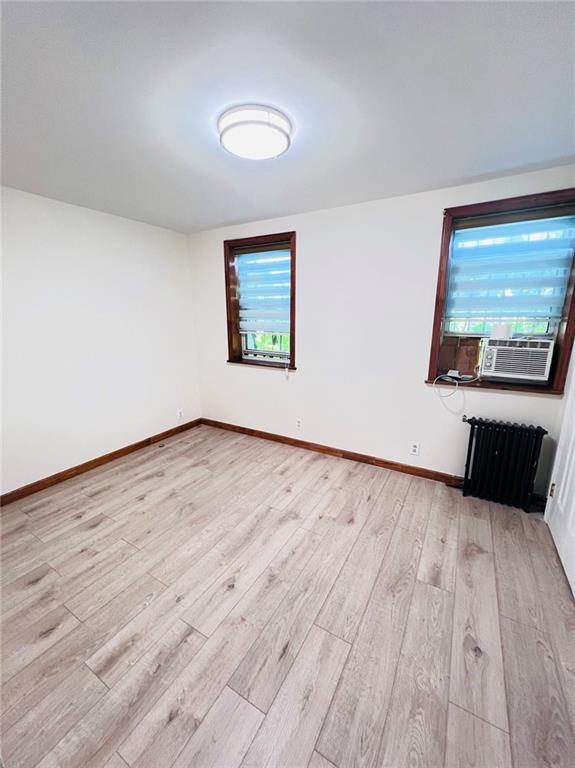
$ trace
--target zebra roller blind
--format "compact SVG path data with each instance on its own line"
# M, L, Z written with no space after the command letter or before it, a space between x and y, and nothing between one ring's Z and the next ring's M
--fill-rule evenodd
M291 257L289 247L284 249L237 254L237 262L239 289L240 333L289 334L290 326Z
M447 292L444 317L444 328L447 332L462 333L489 333L493 323L510 322L516 332L531 334L551 333L563 315L575 244L575 214L508 223L457 229L453 232L450 254Z

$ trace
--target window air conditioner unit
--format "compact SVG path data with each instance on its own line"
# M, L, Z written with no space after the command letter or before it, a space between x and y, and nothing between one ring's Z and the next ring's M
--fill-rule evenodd
M554 345L554 340L516 339L487 339L484 343L481 359L480 376L485 379L512 379L516 381L548 382L549 375Z

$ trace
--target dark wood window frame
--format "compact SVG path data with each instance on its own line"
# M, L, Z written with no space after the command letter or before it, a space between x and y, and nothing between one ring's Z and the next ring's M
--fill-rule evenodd
M295 231L286 232L224 241L225 276L227 316L228 350L228 362L236 364L296 370L295 359L295 314L296 260L296 235ZM248 360L243 358L242 353L241 335L239 329L239 283L235 260L235 254L239 249L262 248L269 246L277 246L281 244L288 245L291 257L290 292L290 349L288 362L261 360Z
M519 220L520 218L543 217L557 210L559 206L575 206L575 188L517 197L477 204L446 208L444 215L431 347L427 384L431 384L442 373L439 369L439 361L442 327L447 286L449 258L452 233L462 219L476 219L476 225L480 225L482 220L496 216L500 222ZM566 318L561 321L557 337L549 382L545 385L537 384L518 384L488 381L480 381L467 384L468 388L503 390L555 395L563 395L575 334L575 259L569 281L565 305L568 309Z

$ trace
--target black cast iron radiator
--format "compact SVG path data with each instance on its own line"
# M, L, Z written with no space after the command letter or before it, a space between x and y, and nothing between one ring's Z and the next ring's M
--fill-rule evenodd
M463 489L463 495L469 495L524 509L528 512L532 504L534 482L543 439L548 432L540 426L536 427L482 419L463 417L471 427L467 456Z

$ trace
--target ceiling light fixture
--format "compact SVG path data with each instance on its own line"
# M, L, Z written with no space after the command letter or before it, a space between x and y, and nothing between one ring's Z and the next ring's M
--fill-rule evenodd
M287 116L278 110L267 106L259 105L243 105L226 110L218 119L218 129L222 146L231 153L243 158L257 160L269 159L277 157L285 153L290 146L291 141L292 125Z

